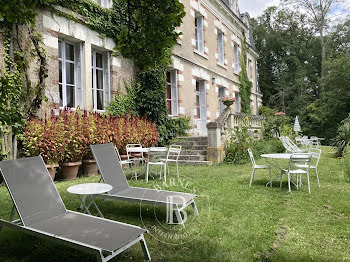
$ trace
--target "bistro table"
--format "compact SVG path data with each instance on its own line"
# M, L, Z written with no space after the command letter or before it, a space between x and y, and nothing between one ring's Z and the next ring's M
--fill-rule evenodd
M81 203L80 210L84 211L90 215L91 215L89 208L93 205L94 205L96 209L100 216L100 217L104 217L103 216L96 203L95 202L96 195L106 193L112 190L113 188L112 186L108 184L98 183L87 183L83 184L80 184L72 186L71 186L66 190L70 193L77 195L77 196ZM90 201L87 205L86 202L88 197L90 198Z
M281 175L287 169L283 168L285 165L289 165L284 161L276 162L279 160L289 160L293 154L291 153L272 153L270 154L264 154L260 155L263 159L264 157L266 161L269 165L273 166L281 171ZM298 153L298 156L300 156L300 158L305 158L306 155L307 157L307 154ZM272 182L279 178L280 176L273 178L272 181ZM267 185L271 182L269 182L265 185ZM284 164L283 165L283 166L280 165Z

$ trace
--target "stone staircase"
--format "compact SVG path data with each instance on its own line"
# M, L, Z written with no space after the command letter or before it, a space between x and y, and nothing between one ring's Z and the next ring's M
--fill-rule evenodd
M211 161L207 161L207 157L208 137L206 136L194 136L190 137L183 137L177 138L180 140L176 142L173 144L178 144L182 146L181 154L180 155L179 159L179 163L191 165L211 165L212 163Z

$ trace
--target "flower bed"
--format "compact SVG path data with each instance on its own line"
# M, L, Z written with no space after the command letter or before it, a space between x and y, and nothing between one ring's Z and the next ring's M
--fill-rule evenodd
M35 119L28 121L26 125L22 140L23 142L23 151L26 156L34 156L41 155L46 164L81 161L83 158L88 159L92 158L89 146L92 144L113 143L121 153L125 152L126 145L130 143L140 143L145 147L154 146L158 140L158 132L155 124L144 118L127 115L122 117L104 116L97 113L89 113L86 111L70 111L66 109L60 111L57 116L53 114L43 120Z

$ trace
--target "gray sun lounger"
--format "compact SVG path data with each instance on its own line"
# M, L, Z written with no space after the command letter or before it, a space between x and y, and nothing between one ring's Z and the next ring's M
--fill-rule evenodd
M181 211L190 205L192 205L194 210L195 215L198 215L198 211L194 199L196 195L188 193L169 191L144 188L134 187L129 186L121 165L119 161L114 147L112 143L107 144L90 145L92 151L95 159L98 165L99 171L104 182L113 186L112 190L106 194L98 195L100 197L125 201L139 202L150 204L167 206L171 205L179 224L184 224L183 220L181 216Z
M79 213L67 210L49 174L41 157L37 157L25 158L17 160L0 161L0 168L7 187L14 204L9 221L0 219L0 232L3 225L7 227L50 240L96 255L98 260L102 262L108 261L137 242L141 243L146 259L151 260L144 237L145 230L139 227ZM16 210L20 218L13 221Z

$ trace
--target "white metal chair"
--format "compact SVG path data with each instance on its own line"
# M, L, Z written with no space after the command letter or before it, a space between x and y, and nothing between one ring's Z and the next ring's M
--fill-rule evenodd
M168 149L165 147L150 147L148 153L148 157L146 169L146 182L148 182L149 173L150 169L150 166L159 166L160 168L159 172L160 176L161 179L162 177L162 167L164 167L164 178L166 182L166 163L164 160L164 159L167 155Z
M164 159L166 165L166 169L169 175L169 169L168 164L170 163L174 163L176 164L177 172L177 177L179 177L178 161L181 151L182 146L180 145L170 145L170 147L169 147L166 159Z
M136 168L136 164L140 162L141 166L146 164L147 160L147 159L144 155L143 148L141 144L127 144L126 147L126 149L128 160L134 161L135 165L135 170ZM143 173L145 170L145 169L141 172ZM136 150L139 149L141 150Z
M251 186L252 182L253 182L255 173L255 169L269 169L270 182L266 184L266 187L269 183L271 188L272 187L272 183L271 168L267 165L257 165L255 161L254 156L251 149L249 147L248 151L253 167L253 169L251 177L249 186Z
M124 166L122 165L127 165L129 169L131 167L129 166L134 166L134 176L133 174L132 178L134 177L136 181L137 179L136 164L134 160L133 159L123 160L121 158L118 150L115 146L115 150L117 154L118 160L119 160L122 167Z
M310 153L312 157L311 162L309 168L311 169L315 169L316 176L319 188L320 186L320 185L318 173L318 165L320 160L321 154L321 149L311 148L309 152ZM306 165L304 164L301 165L297 164L298 167L306 168Z
M312 156L310 155L312 154L304 153L295 153L291 155L288 169L284 169L281 171L281 175L280 186L282 189L282 177L284 173L287 175L289 192L291 192L291 182L297 187L298 190L301 185L301 175L305 175L307 176L308 186L308 192L311 193L310 185L309 172L310 165ZM296 184L292 181L291 180L295 177L296 177Z

